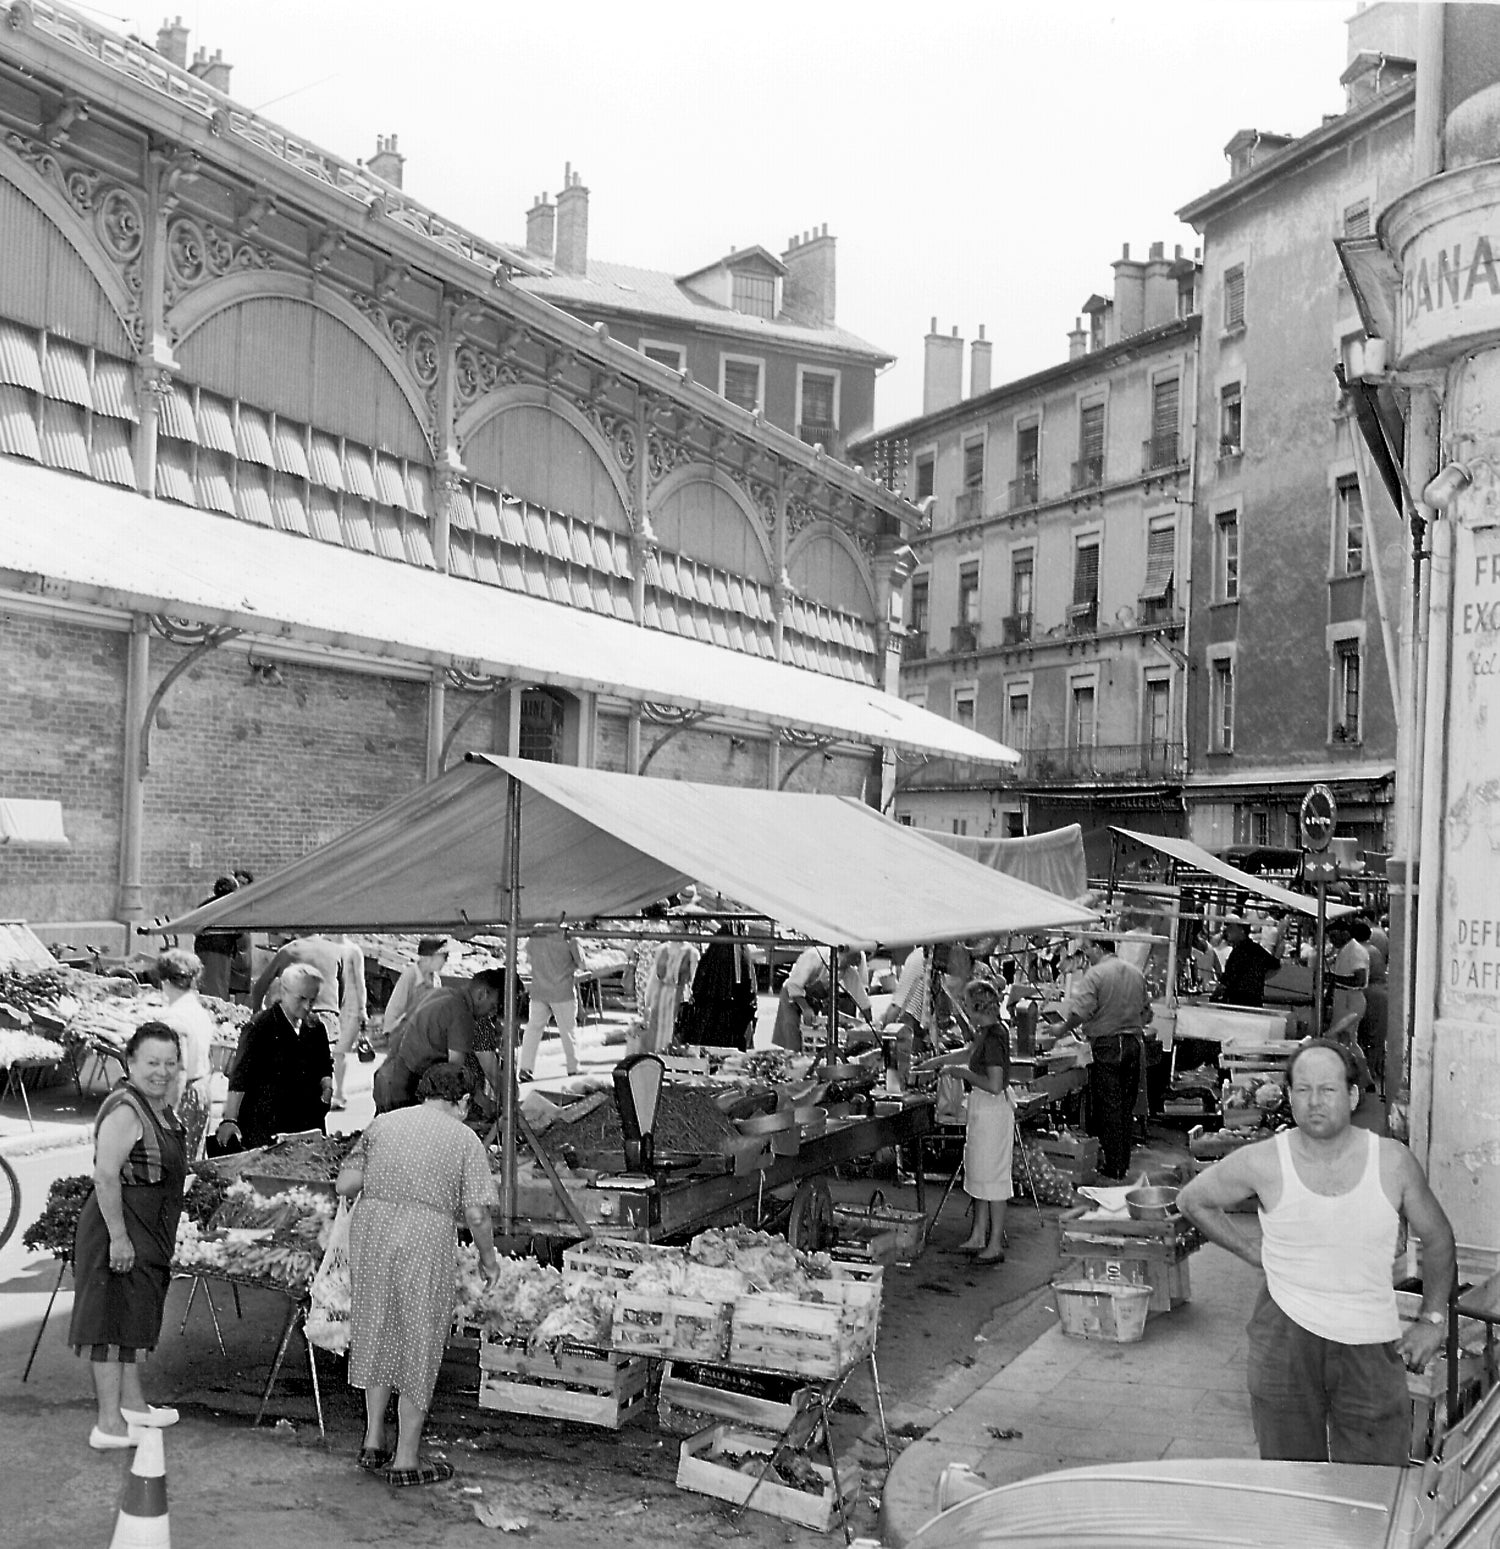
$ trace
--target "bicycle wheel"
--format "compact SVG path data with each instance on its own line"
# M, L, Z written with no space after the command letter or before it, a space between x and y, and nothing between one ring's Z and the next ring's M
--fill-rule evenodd
M21 1190L18 1178L13 1168L4 1157L0 1155L0 1248L4 1247L15 1231L19 1218L21 1203Z

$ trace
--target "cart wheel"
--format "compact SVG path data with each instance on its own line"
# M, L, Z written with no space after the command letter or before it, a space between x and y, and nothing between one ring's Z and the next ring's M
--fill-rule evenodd
M798 1188L792 1204L787 1227L787 1241L795 1248L810 1252L822 1251L833 1243L835 1232L832 1201L826 1182L819 1178L804 1181Z

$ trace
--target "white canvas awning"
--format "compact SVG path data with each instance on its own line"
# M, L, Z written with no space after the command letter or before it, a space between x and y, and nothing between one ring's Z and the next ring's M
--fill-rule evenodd
M470 754L468 761L281 872L166 924L164 932L283 927L311 931L461 931L504 923L509 914L506 802L509 775L521 783L520 916L523 922L629 914L696 881L820 943L861 946L932 941L1085 924L1092 912L947 850L854 799L652 779L529 761Z
M1188 866L1211 875L1234 887L1267 899L1290 911L1313 917L1319 912L1315 895L1298 893L1232 866L1190 841L1114 827L1113 831ZM1330 918L1357 912L1352 906L1328 902L1325 915Z
M552 602L162 501L0 458L0 587L183 617L262 635L292 637L382 657L739 717L754 724L919 753L987 763L1017 763L1018 755L1002 744L877 689Z

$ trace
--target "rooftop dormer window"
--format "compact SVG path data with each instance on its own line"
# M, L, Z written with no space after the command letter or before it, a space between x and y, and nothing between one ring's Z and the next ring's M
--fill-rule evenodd
M732 271L732 310L745 314L770 319L775 317L775 298L776 282L774 276L760 274L742 270Z

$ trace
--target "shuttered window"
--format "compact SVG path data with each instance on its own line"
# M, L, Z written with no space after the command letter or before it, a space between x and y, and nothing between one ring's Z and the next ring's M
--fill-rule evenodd
M1097 540L1079 544L1076 551L1073 602L1073 607L1086 607L1097 603L1099 588L1099 546Z
M984 439L977 439L963 444L963 485L966 490L974 490L982 488L984 479Z
M723 384L722 395L729 401L753 413L761 406L762 369L759 362L724 359L723 364Z
M1178 461L1180 390L1179 378L1174 378L1154 382L1152 400L1151 467L1166 467Z
M806 371L802 375L802 424L811 426L832 427L836 426L835 409L836 378L830 374Z
M1085 460L1102 460L1104 449L1105 410L1103 403L1084 407L1080 413L1080 459Z
M1172 589L1175 554L1175 526L1170 521L1152 525L1149 531L1145 581L1140 596L1142 601L1165 603Z
M1345 208L1343 216L1343 235L1348 238L1368 237L1371 232L1371 211L1369 199L1364 199Z
M1243 326L1245 319L1245 273L1243 265L1236 265L1224 271L1224 288L1223 325L1225 329L1233 329Z

